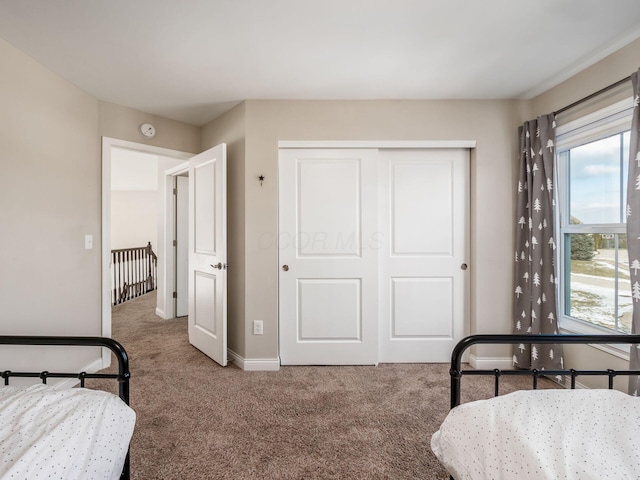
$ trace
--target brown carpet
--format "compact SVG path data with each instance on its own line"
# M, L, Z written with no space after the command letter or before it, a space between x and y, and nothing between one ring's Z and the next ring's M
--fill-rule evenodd
M155 315L155 294L150 294L113 308L113 335L128 351L131 363L131 405L137 413L137 423L131 446L132 479L449 479L430 449L430 439L447 413L449 398L448 364L386 364L375 367L284 367L278 372L245 372L232 365L222 368L188 343L186 318L163 320ZM469 377L467 387L475 395L482 395L492 387L480 388L476 377Z

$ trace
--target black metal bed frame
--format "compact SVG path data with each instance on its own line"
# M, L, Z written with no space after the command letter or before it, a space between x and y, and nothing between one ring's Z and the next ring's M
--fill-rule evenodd
M93 346L109 348L114 354L118 362L118 374L79 372L81 373L60 373L44 371L38 372L17 372L6 370L0 373L5 385L9 385L9 379L13 377L30 378L40 378L45 385L48 378L72 378L80 381L80 386L84 388L86 379L116 379L119 384L119 397L129 406L129 385L130 375L128 355L120 343L112 339L103 337L76 337L42 336L0 336L0 345L47 346ZM121 480L130 480L130 450L128 449L121 476Z
M490 370L462 369L462 357L466 350L473 345L482 344L586 344L633 344L640 344L640 335L577 335L573 334L551 335L537 335L479 334L464 338L455 346L452 352L450 373L451 379L451 409L461 404L461 376L468 375L494 376L494 396L499 396L499 380L501 376L532 376L532 389L537 389L539 377L563 375L571 378L570 388L575 389L577 377L581 375L586 376L608 376L608 389L613 389L613 378L618 375L640 375L640 370L582 370L570 369L550 370L528 369L496 369ZM449 480L455 480L451 475Z
M613 378L618 375L640 375L640 370L581 370L571 369L549 370L527 369L498 369L488 370L462 369L462 356L468 347L478 344L518 344L522 343L531 344L640 344L640 335L577 335L573 334L551 335L532 335L481 334L469 336L463 339L455 346L452 353L450 373L451 379L451 409L460 404L461 382L462 375L475 375L494 376L494 395L499 396L499 380L501 376L531 376L533 380L532 388L537 390L539 377L563 375L571 378L570 388L575 389L576 377L581 376L608 376L608 389L613 389Z

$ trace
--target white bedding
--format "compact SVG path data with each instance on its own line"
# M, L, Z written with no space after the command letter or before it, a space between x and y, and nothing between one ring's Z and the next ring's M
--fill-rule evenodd
M107 392L81 388L57 389L44 385L36 385L29 387L0 386L0 478L31 479L43 478L62 479L118 479L121 473L135 422L135 412L118 397Z
M515 479L522 480L565 480L640 479L640 399L614 390L558 390L521 391L490 399L460 405L450 412L438 431L432 436L431 448L450 474L457 480Z

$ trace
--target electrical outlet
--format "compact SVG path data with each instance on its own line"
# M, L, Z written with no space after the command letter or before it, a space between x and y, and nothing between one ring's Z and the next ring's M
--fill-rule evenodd
M261 320L254 320L253 323L253 334L256 335L262 335L263 333L263 321Z

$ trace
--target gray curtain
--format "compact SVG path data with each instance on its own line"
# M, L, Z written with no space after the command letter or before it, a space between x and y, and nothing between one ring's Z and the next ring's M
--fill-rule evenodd
M635 103L634 106L630 136L629 159L629 171L627 193L627 241L630 266L630 278L633 292L637 292L640 287L640 273L630 265L632 261L637 262L640 257L640 165L639 140L640 118L640 107L639 70L631 75ZM634 294L632 326L632 334L640 334L640 298ZM640 353L635 345L631 347L630 358L630 369L640 369ZM629 393L637 396L640 389L640 378L636 376L630 376L629 387Z
M517 334L558 334L556 302L556 279L555 264L556 240L554 236L554 213L555 207L553 191L554 183L555 118L550 114L525 123L519 130L520 142L520 170L518 183L516 228L513 332ZM556 369L563 368L562 345L546 344L535 344L533 338L532 343L514 345L513 366L520 368Z

